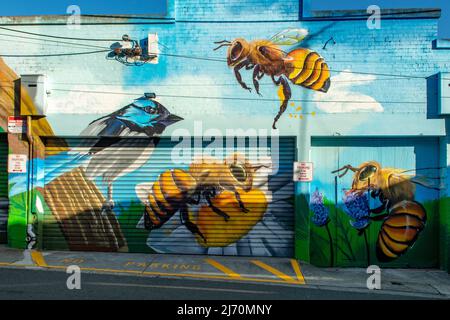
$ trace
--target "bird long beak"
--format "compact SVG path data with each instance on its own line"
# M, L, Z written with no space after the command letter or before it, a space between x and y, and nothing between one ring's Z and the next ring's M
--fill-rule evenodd
M185 119L183 118L173 114L170 114L167 118L161 121L162 124L166 126L169 126Z

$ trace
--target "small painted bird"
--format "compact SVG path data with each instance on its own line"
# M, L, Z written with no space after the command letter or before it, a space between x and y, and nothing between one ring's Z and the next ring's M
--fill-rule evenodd
M89 150L90 160L85 166L86 177L91 180L100 177L107 186L107 199L104 208L111 211L114 206L113 195L113 184L116 179L137 170L143 166L159 142L159 137L167 127L184 119L171 113L161 104L156 101L146 97L141 97L125 107L111 114L96 120L89 124L87 128L82 131L81 136L100 136L99 141ZM121 139L125 137L148 137L151 139ZM131 150L136 152L125 152Z

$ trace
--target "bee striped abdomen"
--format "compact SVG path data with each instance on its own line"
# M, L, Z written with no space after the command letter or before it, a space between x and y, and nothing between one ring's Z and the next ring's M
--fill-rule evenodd
M406 252L415 242L420 232L424 229L426 221L426 212L423 206L419 203L414 201L404 200L394 205L389 211L389 215L383 223L378 236L377 245L377 254L378 260L385 262L395 259Z
M194 190L196 186L196 182L194 178L184 171L178 169L176 170L169 170L161 174L157 182L155 182L152 188L152 192L148 196L148 202L146 206L145 211L151 223L151 228L153 229L161 227L166 222L179 210L180 206L184 204L190 191Z
M317 91L327 92L330 86L330 72L328 66L322 57L316 52L304 48L300 48L290 52L287 56L289 74L288 75L289 79L295 84Z

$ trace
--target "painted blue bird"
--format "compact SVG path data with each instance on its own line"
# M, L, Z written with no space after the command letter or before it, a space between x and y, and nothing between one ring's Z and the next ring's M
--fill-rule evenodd
M105 205L105 209L110 210L114 207L113 194L113 182L118 178L141 168L146 162L159 142L159 137L167 127L184 119L171 113L162 105L156 101L145 97L141 97L125 107L113 113L94 121L85 129L81 133L82 136L97 136L101 137L97 143L89 150L90 160L85 166L86 177L92 180L98 177L102 178L103 182L107 184L107 201ZM120 139L124 137L147 137L151 139Z

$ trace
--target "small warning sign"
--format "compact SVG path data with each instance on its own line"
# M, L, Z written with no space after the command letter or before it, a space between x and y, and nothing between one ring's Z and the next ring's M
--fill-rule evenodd
M313 163L311 162L295 162L294 165L294 181L297 182L312 182L313 178Z
M27 155L19 154L10 154L8 158L8 172L11 173L26 173L27 171L27 162L28 158Z
M22 133L26 133L26 127L27 127L26 123L26 119L22 117L9 116L8 119L8 132L11 133L21 134Z

